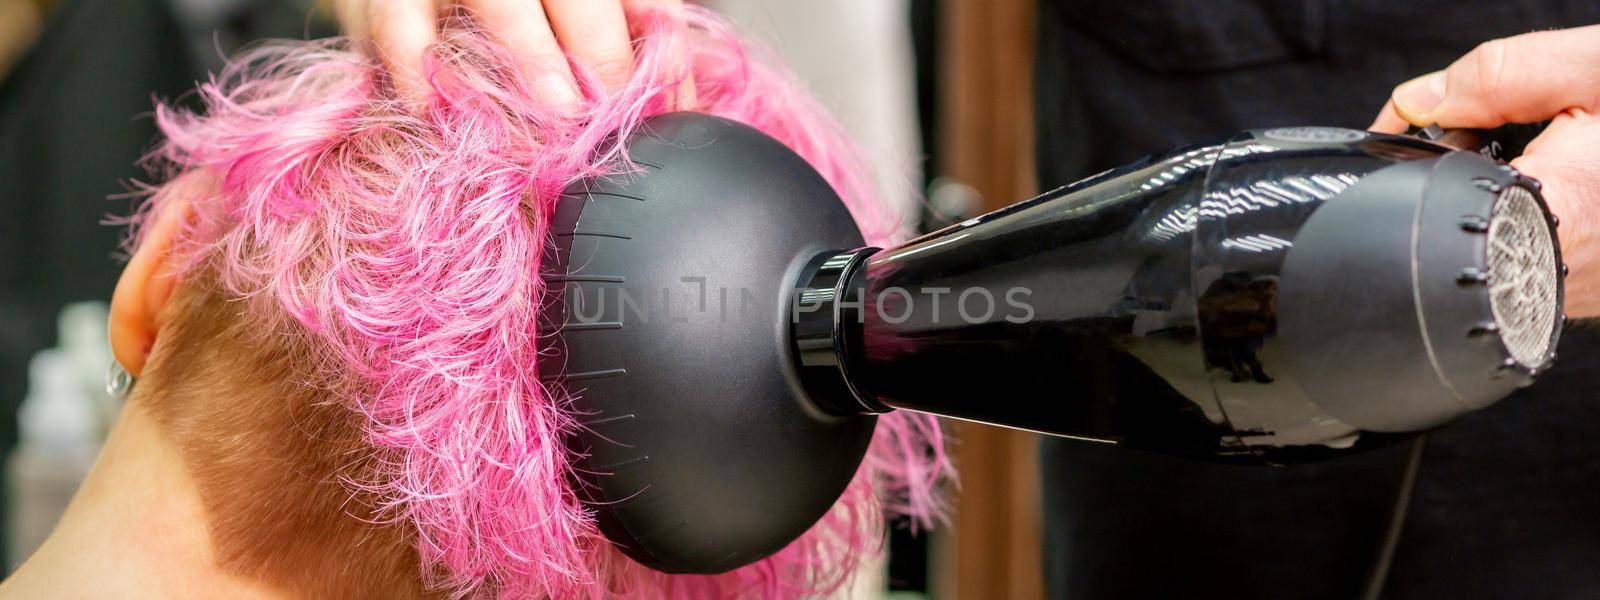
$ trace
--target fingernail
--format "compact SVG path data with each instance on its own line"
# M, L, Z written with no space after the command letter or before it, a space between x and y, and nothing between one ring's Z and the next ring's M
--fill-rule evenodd
M1445 73L1440 71L1421 76L1402 84L1395 90L1393 97L1397 109L1409 116L1421 116L1433 110L1442 102L1445 92Z
M539 77L538 84L545 99L560 110L569 111L576 108L580 100L575 89L569 79L559 74L549 73Z

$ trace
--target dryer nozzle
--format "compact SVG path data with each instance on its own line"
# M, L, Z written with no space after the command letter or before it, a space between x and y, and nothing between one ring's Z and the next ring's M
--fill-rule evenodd
M608 536L636 560L665 571L706 573L731 569L776 551L819 519L848 483L866 448L877 412L902 409L1206 459L1254 463L1309 461L1389 442L1498 401L1548 368L1562 325L1563 269L1554 225L1536 182L1489 158L1414 138L1314 126L1254 131L1152 157L888 249L865 248L841 203L816 173L780 144L744 126L706 116L681 114L655 118L627 146L643 171L575 185L556 214L547 313L561 318L541 372L558 372L589 427L571 440L585 476L579 486ZM684 310L664 316L648 307L674 298ZM604 300L625 292L637 302Z

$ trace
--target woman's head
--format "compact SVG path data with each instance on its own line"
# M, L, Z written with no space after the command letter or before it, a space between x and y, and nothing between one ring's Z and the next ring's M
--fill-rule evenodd
M793 147L839 190L870 242L885 243L897 224L873 196L843 135L784 73L758 60L714 17L692 10L645 19L632 80L619 92L590 99L577 115L535 101L529 74L516 70L498 46L469 28L452 29L430 55L427 70L435 95L420 113L395 99L379 68L334 43L302 42L265 47L246 55L200 91L203 113L160 107L156 117L167 139L153 157L168 178L135 220L134 254L113 301L114 349L122 364L141 375L140 394L178 439L211 512L221 560L237 570L309 590L328 585L330 565L343 569L346 592L408 585L459 593L575 597L617 592L659 595L796 594L838 586L860 556L878 545L883 507L927 520L935 510L930 488L945 469L936 426L926 418L894 414L882 420L868 462L828 517L802 539L760 563L720 576L667 576L634 565L609 546L570 487L571 458L561 440L576 426L562 397L548 392L537 366L539 266L547 247L546 222L561 189L586 176L625 169L612 136L657 113L690 108L748 123ZM695 103L680 106L679 84L692 75Z

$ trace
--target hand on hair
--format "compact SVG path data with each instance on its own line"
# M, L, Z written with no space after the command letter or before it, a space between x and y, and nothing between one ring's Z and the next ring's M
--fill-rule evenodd
M633 70L633 52L628 16L655 6L681 5L683 0L331 0L335 15L347 34L364 45L389 68L396 90L414 104L424 102L430 90L423 74L424 54L437 40L441 18L457 4L466 9L476 24L504 44L519 67L530 73L545 73L538 78L541 98L558 105L576 105L583 95L568 59L590 67L608 92L624 84Z
M1511 164L1543 182L1546 201L1563 222L1559 234L1565 261L1572 267L1566 290L1566 309L1572 317L1600 316L1600 247L1595 244L1600 224L1600 103L1600 25L1562 30L1536 32L1484 43L1442 71L1427 74L1399 85L1371 128L1397 134L1409 124L1424 126L1435 123L1445 128L1492 128L1509 123L1533 123L1552 119L1551 125Z

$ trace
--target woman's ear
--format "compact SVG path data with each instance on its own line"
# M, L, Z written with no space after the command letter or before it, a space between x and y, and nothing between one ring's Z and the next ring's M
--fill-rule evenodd
M161 328L160 316L173 292L179 272L172 260L172 246L189 210L190 200L201 189L195 184L204 178L190 176L176 181L162 193L162 201L157 212L150 215L143 238L124 270L115 289L110 307L109 324L110 343L114 357L127 372L135 377L140 376Z

